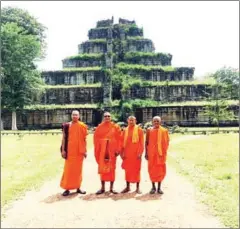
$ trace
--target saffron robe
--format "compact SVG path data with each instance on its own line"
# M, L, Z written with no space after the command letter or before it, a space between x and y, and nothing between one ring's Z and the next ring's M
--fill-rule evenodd
M81 187L82 179L82 169L83 165L84 155L87 151L86 147L87 147L86 141L87 131L87 125L86 125L82 122L78 122L76 123L72 123L69 127L68 144L67 149L68 147L68 155L66 160L65 161L64 169L60 185L63 189L68 190L77 189Z
M146 137L148 141L147 152L148 150L148 171L150 178L151 182L160 182L165 178L166 174L166 162L167 152L169 144L169 137L168 130L160 126L159 129L151 128L147 130L147 135Z
M141 161L141 157L139 160L138 156L143 154L144 148L144 133L142 129L140 127L136 126L129 126L128 129L123 130L122 143L122 154L123 154L125 158L122 163L122 167L125 171L125 179L127 182L134 183L140 182ZM134 133L134 128L137 128L137 133L138 137L133 137ZM126 142L124 144L124 138ZM134 139L136 138L137 140Z
M116 158L115 152L120 152L121 141L120 143L121 137L121 130L119 125L115 124L112 122L101 122L103 123L99 124L94 133L94 148L95 158L98 164L98 174L100 174L101 181L111 181L111 182L115 181Z

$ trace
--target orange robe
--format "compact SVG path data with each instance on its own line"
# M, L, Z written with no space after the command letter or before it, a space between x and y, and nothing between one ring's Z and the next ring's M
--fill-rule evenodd
M68 147L68 155L66 160L65 161L64 170L61 181L60 186L64 189L66 190L77 189L81 187L82 179L82 167L84 158L84 154L87 152L86 147L87 126L84 123L80 122L76 122L78 123L73 123L69 126Z
M148 171L150 178L152 182L160 182L165 178L166 172L166 162L167 152L169 144L169 137L168 130L160 126L159 129L150 128L147 132L148 144L147 148L148 154ZM160 129L160 136L157 134L159 134L158 130ZM160 148L157 147L159 146Z
M123 132L122 143L122 153L124 154L125 158L122 163L122 167L125 171L125 179L127 182L134 183L140 182L141 158L140 160L137 156L142 155L142 154L144 150L144 135L143 131L139 126L137 131L138 135L138 142L134 143L133 142L133 136L134 126L129 126L128 129L128 134L126 128ZM124 138L127 133L125 147L124 144Z
M103 123L99 124L94 133L94 148L95 158L98 164L98 172L100 175L101 181L111 181L111 182L115 181L116 158L115 153L115 152L119 152L120 150L121 131L120 126L111 122L101 122Z

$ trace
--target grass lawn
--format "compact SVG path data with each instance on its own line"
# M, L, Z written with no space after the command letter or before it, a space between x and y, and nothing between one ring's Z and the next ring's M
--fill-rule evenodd
M239 134L215 134L217 135L204 136L193 140L181 142L171 145L170 144L168 161L170 165L176 168L178 172L188 177L199 190L199 197L204 203L208 205L210 210L221 219L225 226L233 228L239 228Z
M1 154L2 158L1 169L1 206L5 208L8 204L17 199L28 190L40 188L44 181L55 177L57 174L62 173L63 165L63 160L60 155L61 135L28 135L19 137L12 135L7 136L2 136L1 141ZM92 135L88 135L88 150L92 149ZM4 209L1 213L4 214Z

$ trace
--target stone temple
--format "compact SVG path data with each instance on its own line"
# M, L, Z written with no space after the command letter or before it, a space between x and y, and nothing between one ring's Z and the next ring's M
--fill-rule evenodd
M195 82L194 77L194 67L173 67L171 63L172 61L172 55L168 53L159 53L155 52L154 44L150 39L144 38L143 29L138 27L135 21L131 21L124 19L120 19L115 25L113 17L112 19L98 21L96 27L88 31L88 40L78 45L78 54L74 56L68 57L62 61L63 69L56 71L50 71L42 72L42 77L46 84L46 90L39 100L39 105L30 106L25 108L24 111L17 113L17 124L19 129L34 128L56 128L60 127L62 123L70 120L72 110L76 109L80 111L82 120L90 126L95 126L101 122L103 110L111 111L115 117L117 121L125 121L126 115L133 114L137 117L138 123L145 123L151 120L153 116L160 115L168 126L176 124L183 126L204 126L209 125L209 118L204 113L204 107L206 106L209 95L213 93L208 83ZM11 126L11 115L8 111L4 111L2 116L4 123L4 127L8 130ZM238 106L236 103L231 105L231 108L237 115L238 111ZM237 125L237 122L228 122L228 125Z

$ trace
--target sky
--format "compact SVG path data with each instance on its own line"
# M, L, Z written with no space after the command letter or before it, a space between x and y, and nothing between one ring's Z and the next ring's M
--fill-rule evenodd
M119 17L131 20L135 20L138 26L143 27L144 37L152 40L157 52L166 52L173 55L172 61L172 65L176 67L195 67L195 77L202 77L224 66L228 66L239 68L239 2L227 1L223 2L209 1L186 2L140 1L89 1L19 1L1 1L1 7L10 6L16 6L27 10L48 28L46 33L47 37L46 41L48 46L46 58L38 64L40 70L53 70L62 69L62 61L65 57L78 54L77 45L87 40L88 30L95 27L98 20L109 19L113 16L116 24L118 21Z

